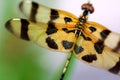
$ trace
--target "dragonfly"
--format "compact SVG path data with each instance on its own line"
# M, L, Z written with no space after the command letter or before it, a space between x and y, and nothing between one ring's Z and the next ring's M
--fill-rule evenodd
M25 0L20 3L19 7L21 11L28 19L18 18L14 18L7 21L5 25L8 30L17 37L23 39L27 41L31 41L36 44L47 49L60 52L68 53L69 55L68 59L66 62L65 68L63 69L63 73L60 80L62 80L66 71L71 58L71 54L75 55L79 60L87 64L95 67L104 69L112 73L117 74L119 75L120 73L120 34L118 33L113 32L102 25L98 23L90 21L88 21L88 15L93 13L94 12L94 8L92 4L90 2L82 4L81 8L83 11L83 13L78 17L77 17L71 13L66 11L57 9L49 8L43 5L42 5L30 0Z

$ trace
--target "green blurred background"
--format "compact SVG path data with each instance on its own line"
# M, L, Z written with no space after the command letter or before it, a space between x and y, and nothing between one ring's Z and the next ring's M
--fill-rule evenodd
M18 7L19 3L22 0L0 0L0 80L59 80L60 77L66 60L67 55L62 53L57 54L57 52L53 52L40 47L30 42L25 41L17 38L10 33L5 29L5 22L10 19L12 18L21 17L19 18L24 18L24 17L21 12L20 12ZM48 1L50 0L36 0L37 2L46 3L47 5L51 5L52 4ZM56 0L51 1L54 3L58 3L58 1ZM68 80L67 77L66 80Z

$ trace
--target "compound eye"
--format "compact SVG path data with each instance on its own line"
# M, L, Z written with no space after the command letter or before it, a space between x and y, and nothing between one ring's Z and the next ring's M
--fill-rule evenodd
M94 6L93 8L92 4L88 3L86 3L81 6L82 10L87 10L91 13L95 12L94 11Z

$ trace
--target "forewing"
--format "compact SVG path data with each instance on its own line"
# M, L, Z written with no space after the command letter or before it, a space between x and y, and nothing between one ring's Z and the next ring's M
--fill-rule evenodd
M11 32L18 37L23 39L25 40L32 41L40 46L42 46L42 47L58 51L65 52L70 52L73 48L74 44L76 40L74 32L74 28L73 30L69 30L69 28L66 29L68 30L58 29L56 28L54 24L53 26L52 22L51 25L50 25L43 23L34 23L25 19L11 19L13 20L9 20L6 24L6 28ZM66 28L65 26L61 28ZM51 34L48 34L49 33Z
M72 14L68 12L62 10L47 8L49 7L44 6L29 0L25 0L21 2L19 8L20 6L20 10L24 13L22 14L26 14L24 15L27 16L31 21L36 22L40 22L44 23L53 22L57 24L60 23L65 24L69 22L70 24L72 21L72 25L74 23L75 25L78 20L78 18Z

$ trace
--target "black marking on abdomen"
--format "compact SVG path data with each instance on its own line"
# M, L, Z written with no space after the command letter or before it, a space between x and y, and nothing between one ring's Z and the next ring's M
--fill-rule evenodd
M62 44L65 49L71 49L73 46L73 42L70 42L66 40L64 40L63 39Z
M75 34L77 38L81 35L81 30L79 29L75 29Z
M101 42L100 39L98 42L94 43L94 47L95 49L98 54L102 54L104 48L104 44L102 40Z
M59 30L54 26L56 25L52 22L48 22L48 27L46 33L49 35L57 32Z
M94 61L95 60L97 60L97 58L95 54L88 54L90 55L86 55L82 57L82 61L83 60L90 63Z
M110 33L112 31L108 30L102 30L104 31L100 32L100 34L103 40L105 40Z
M54 40L55 39L51 39L51 37L47 37L46 40L47 45L51 48L54 49L58 49L58 45L57 44Z
M84 47L83 49L82 46L79 46L75 45L74 48L75 53L78 54L84 51Z
M67 33L68 33L72 32L75 33L75 30L68 30L67 28L63 28L61 29Z
M90 32L95 32L96 30L96 28L92 26L91 26L88 28L92 31Z
M29 22L27 20L23 19L21 19L21 32L20 36L22 39L29 40L29 37L27 31L28 33L28 28Z
M53 9L51 9L51 13L50 18L51 20L55 20L55 19L59 18L59 14L57 10Z
M64 17L64 19L65 23L73 21L72 20L72 19L68 17Z
M120 70L120 57L119 60L113 68L109 69L109 71L115 74L118 74Z
M30 19L31 21L36 22L36 16L39 5L37 3L33 2L32 3L31 11L30 15Z

